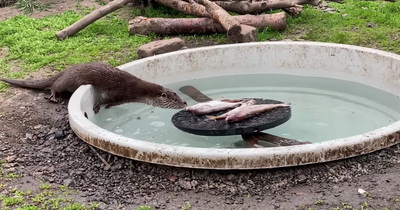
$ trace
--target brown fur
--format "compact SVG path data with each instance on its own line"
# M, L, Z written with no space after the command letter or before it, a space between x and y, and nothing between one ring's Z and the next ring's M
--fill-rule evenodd
M120 104L133 102L146 104L164 108L180 109L186 107L186 103L174 92L157 84L142 80L127 72L103 63L97 62L90 62L70 66L59 73L47 79L37 80L23 80L1 79L0 80L9 84L21 87L33 89L42 89L51 88L51 94L49 100L57 103L61 100L60 93L65 92L73 93L82 85L92 85L98 87L102 92L101 96L94 106L93 109L96 114L100 111L100 106L105 105L106 109Z

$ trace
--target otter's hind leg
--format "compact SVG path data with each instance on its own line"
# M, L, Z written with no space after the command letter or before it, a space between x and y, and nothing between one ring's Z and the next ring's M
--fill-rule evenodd
M51 94L48 98L49 101L57 103L61 101L62 101L62 97L59 95L63 92L71 92L71 94L74 90L74 88L73 84L69 84L60 79L57 79L53 84L51 88Z
M61 101L62 100L60 96L60 92L56 91L52 88L51 91L51 95L46 99L49 100L51 102L57 103Z

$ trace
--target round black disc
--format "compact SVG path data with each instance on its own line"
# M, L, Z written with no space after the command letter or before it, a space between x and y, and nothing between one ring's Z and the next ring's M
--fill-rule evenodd
M176 113L171 120L174 126L183 131L197 135L210 136L218 136L235 135L248 134L272 128L280 125L288 121L291 117L291 109L289 105L288 107L280 107L272 110L238 122L229 123L224 120L209 120L203 115L196 115L183 110ZM275 104L282 103L284 102L267 99L254 99L259 104ZM218 116L230 110L221 111L208 114L206 115Z

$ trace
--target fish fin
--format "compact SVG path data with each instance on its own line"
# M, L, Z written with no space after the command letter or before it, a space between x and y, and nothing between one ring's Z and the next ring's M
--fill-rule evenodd
M217 116L209 115L205 115L205 117L209 120L216 120L217 118Z

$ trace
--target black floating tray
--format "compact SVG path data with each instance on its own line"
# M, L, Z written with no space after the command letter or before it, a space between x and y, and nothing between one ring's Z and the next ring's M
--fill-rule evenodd
M289 105L288 107L284 107L276 108L268 112L263 113L239 122L229 123L224 120L219 120L215 121L206 119L205 115L196 115L188 112L184 110L179 111L173 116L171 120L174 126L183 131L193 134L197 135L210 136L219 136L236 135L247 134L257 132L275 127L280 125L288 121L291 117L291 109ZM283 102L274 100L266 99L253 99L257 101L257 104L265 104L269 103L272 104L283 103ZM230 110L226 110L207 114L216 116L226 112Z

